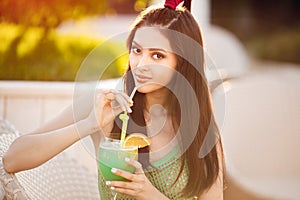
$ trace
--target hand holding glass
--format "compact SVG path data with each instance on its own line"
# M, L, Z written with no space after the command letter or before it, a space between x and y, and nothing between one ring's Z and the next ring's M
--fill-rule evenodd
M122 177L116 175L111 172L111 169L114 168L119 169L133 173L134 173L135 169L134 167L130 165L125 162L125 158L134 159L132 160L137 160L138 154L138 148L135 146L125 146L121 145L121 141L119 140L112 139L108 138L104 138L104 139L100 144L98 154L98 165L99 169L104 177L106 181L126 181L126 179Z

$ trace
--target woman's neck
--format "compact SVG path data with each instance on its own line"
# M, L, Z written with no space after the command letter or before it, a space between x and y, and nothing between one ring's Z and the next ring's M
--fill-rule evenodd
M160 105L165 108L166 108L166 100L169 94L169 92L166 88L162 88L158 90L150 93L148 93L145 95L146 99L146 110L149 111L153 105Z

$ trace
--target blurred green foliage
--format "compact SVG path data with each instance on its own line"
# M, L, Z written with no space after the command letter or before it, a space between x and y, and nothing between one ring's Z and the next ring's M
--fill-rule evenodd
M43 28L26 28L25 33L22 26L7 24L0 24L0 79L5 80L33 80L56 81L75 81L76 74L82 63L92 50L98 52L96 57L88 61L88 73L79 80L95 80L99 78L103 79L119 77L124 73L127 62L126 48L121 44L117 42L100 40L101 39L92 39L84 36L64 35L59 35L53 30L47 34L47 38L43 37ZM101 77L97 77L99 70L105 71ZM93 50L96 46L96 50Z
M125 47L119 43L111 41L107 42L99 39L92 39L84 36L58 35L54 30L65 21L72 19L79 19L87 16L112 13L136 13L137 9L141 9L149 4L150 0L64 0L0 0L0 80L34 80L57 81L91 80L112 78L121 76L125 70L127 63L127 56ZM83 61L85 70L81 70L77 78L76 75ZM94 56L84 60L92 50ZM93 49L100 44L100 48Z

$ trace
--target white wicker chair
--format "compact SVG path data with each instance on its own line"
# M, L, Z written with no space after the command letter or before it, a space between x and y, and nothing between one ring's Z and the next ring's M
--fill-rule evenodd
M73 199L71 200L82 199L86 200L89 199L100 199L97 184L97 177L86 169L73 159L69 157L63 152L44 164L34 169L14 174L7 174L3 168L2 161L2 156L7 150L9 146L13 141L13 140L19 136L18 132L6 121L0 119L0 195L1 198L1 190L5 200L15 199L16 200L52 200L56 199L63 200Z
M281 66L277 68L261 69L239 79L232 80L217 87L213 94L215 102L220 102L215 108L217 112L219 111L221 117L225 117L224 124L220 119L221 131L224 148L226 167L226 173L229 178L228 188L225 192L225 198L232 199L255 200L259 199L294 200L300 200L300 161L299 157L300 147L300 81L300 69L286 66ZM226 96L225 109L220 99L224 96ZM227 92L224 95L223 86Z

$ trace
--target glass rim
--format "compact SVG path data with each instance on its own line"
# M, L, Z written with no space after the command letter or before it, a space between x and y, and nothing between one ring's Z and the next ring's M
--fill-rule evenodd
M100 140L99 147L106 148L117 149L115 150L122 149L131 150L135 150L137 149L138 151L138 146L122 146L121 144L121 140L119 139L110 138L105 136L102 136L104 137ZM104 143L108 143L117 144L114 146L105 146L102 144L106 144Z

